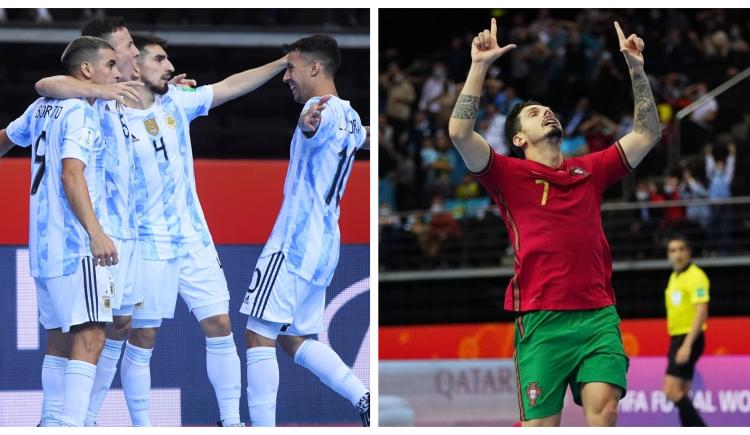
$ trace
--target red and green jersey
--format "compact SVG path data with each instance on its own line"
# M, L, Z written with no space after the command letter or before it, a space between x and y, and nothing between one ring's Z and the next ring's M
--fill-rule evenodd
M611 283L612 267L611 252L602 227L600 207L604 190L632 171L618 142L606 149L581 157L565 158L560 168L552 168L534 161L511 158L492 152L487 168L475 175L496 203L504 221L515 252L515 273L506 290L505 309L518 312L537 310L578 310L599 308L614 304L615 298Z

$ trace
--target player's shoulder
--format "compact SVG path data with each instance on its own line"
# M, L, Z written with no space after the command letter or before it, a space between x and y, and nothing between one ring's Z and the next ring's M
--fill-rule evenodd
M688 270L689 276L694 279L707 280L708 280L708 277L704 270L694 263L692 263Z

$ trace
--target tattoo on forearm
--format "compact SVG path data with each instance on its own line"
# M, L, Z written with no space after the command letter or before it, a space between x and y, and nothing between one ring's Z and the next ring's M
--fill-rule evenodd
M470 95L460 94L458 98L451 116L458 119L475 119L477 116L479 105L479 97Z
M659 136L661 129L657 109L647 76L643 71L633 73L632 80L632 84L635 104L633 129L635 133L644 134L649 134L653 136Z

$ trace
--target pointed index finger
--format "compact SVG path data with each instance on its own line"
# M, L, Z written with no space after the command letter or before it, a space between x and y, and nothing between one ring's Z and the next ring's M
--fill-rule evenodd
M490 32L492 37L495 38L496 38L497 30L496 18L492 18L491 21L491 27Z
M621 42L625 41L625 37L623 32L618 22L616 21L615 20L614 24L618 37L619 41Z

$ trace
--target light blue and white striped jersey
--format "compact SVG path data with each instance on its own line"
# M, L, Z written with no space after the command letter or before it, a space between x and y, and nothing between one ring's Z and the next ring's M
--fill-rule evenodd
M264 248L262 256L281 251L285 254L288 268L301 277L317 285L328 286L338 263L340 244L340 233L338 223L340 212L339 207L353 163L355 153L364 144L366 133L359 116L347 101L332 97L326 104L318 130L312 138L306 138L300 129L296 129L291 143L290 160L284 187L284 199L271 235ZM303 111L307 109L321 98L315 97L306 102Z
M104 144L101 136L98 116L94 108L82 99L59 100L40 98L31 105L24 114L9 125L6 130L11 141L17 145L26 147L32 145L29 243L31 276L44 279L74 274L83 256L91 255L88 236L70 206L61 181L63 158L76 158L85 164L84 174L94 211L102 224L102 209L104 181Z
M156 96L154 104L146 110L126 108L126 115L134 149L136 204L139 243L143 257L149 260L166 260L194 252L213 242L196 191L189 123L197 117L208 114L213 98L212 86L203 86L196 89L180 88L170 85L168 93Z
M134 171L133 149L128 126L123 107L119 102L98 100L96 105L101 125L101 131L105 144L105 193L104 212L107 217L104 231L107 235L123 239L132 239L137 237L137 232L135 216Z

